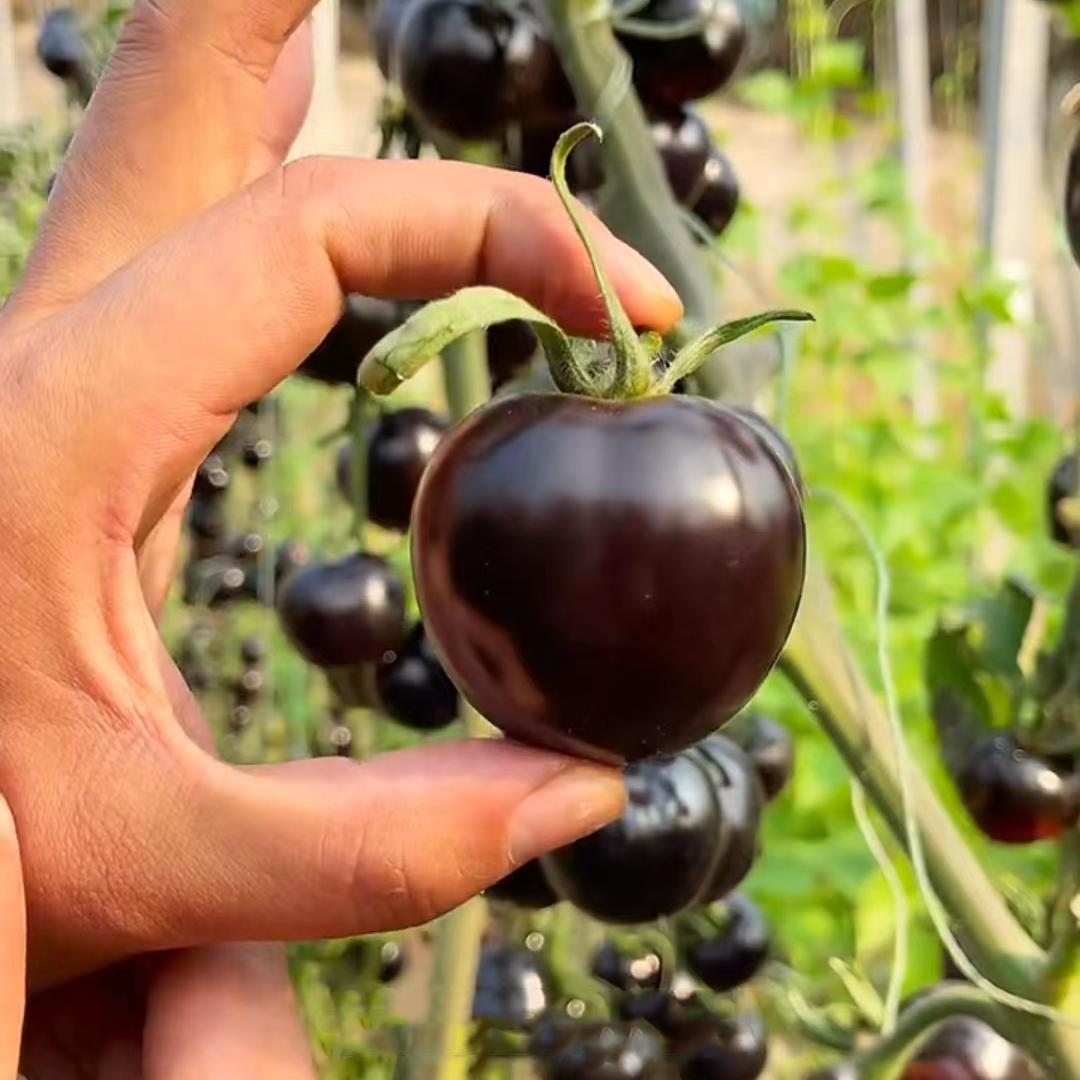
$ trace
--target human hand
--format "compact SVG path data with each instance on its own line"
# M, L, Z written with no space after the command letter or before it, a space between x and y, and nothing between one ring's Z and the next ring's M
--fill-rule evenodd
M528 177L452 163L310 160L277 168L291 95L267 89L283 46L307 14L311 0L140 0L69 156L23 284L0 316L0 459L1 465L0 598L7 617L1 648L5 736L0 742L0 781L20 827L28 905L30 977L40 987L136 954L235 940L307 938L369 932L424 921L466 899L525 860L596 828L621 812L624 790L614 771L502 742L468 742L391 755L363 765L332 759L237 771L212 757L199 708L166 653L155 623L161 550L168 551L193 470L242 408L286 377L322 338L339 314L342 289L392 297L434 296L476 281L521 293L578 334L602 331L602 310L586 258L549 185ZM678 299L656 271L594 222L602 256L634 323L666 330L681 314Z

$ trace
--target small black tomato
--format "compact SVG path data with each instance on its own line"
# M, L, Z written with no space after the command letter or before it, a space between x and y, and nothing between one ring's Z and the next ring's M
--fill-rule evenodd
M760 1018L755 1016L714 1017L709 1024L694 1032L692 1037L674 1047L673 1052L679 1066L680 1080L756 1080L764 1071L768 1056L768 1047L764 1026Z
M1052 473L1047 487L1047 509L1052 539L1071 549L1080 550L1080 518L1076 518L1077 509L1070 514L1065 511L1067 506L1080 508L1080 455L1072 453L1059 460Z
M1080 132L1074 139L1069 159L1065 198L1065 220L1072 253L1075 261L1080 265Z
M795 755L795 743L788 729L771 717L754 712L739 718L738 727L732 734L732 739L749 755L768 802L776 799L788 785L794 773Z
M84 104L89 101L94 89L93 60L76 11L67 7L59 7L51 10L45 15L37 42L37 52L43 66L53 75L69 84Z
M298 369L298 373L318 381L333 384L355 385L359 364L367 353L378 341L397 327L406 316L401 304L354 294L348 297L343 314L327 336Z
M523 1027L538 1018L547 1009L548 995L545 973L536 955L525 948L512 945L489 945L481 949L472 1010L473 1019L494 1025L514 1029Z
M403 584L395 571L384 559L369 554L356 554L336 563L317 563L297 571L286 579L278 601L278 611L285 631L300 653L317 666L328 668L374 663L401 647L405 633L405 597Z
M498 139L509 123L527 124L573 113L574 99L548 30L536 10L522 0L418 0L410 8L397 36L398 77L410 109L435 127L465 140Z
M388 716L405 726L422 731L438 730L452 724L459 716L459 698L456 688L448 678L425 635L423 625L417 624L392 660L378 665L375 676L376 696Z
M389 80L395 77L397 39L402 25L414 0L382 0L377 9L372 29L375 56L378 68L385 79Z
M687 951L687 963L690 971L708 987L717 992L726 992L736 989L754 978L768 958L771 945L771 936L768 924L762 912L748 897L736 894L726 900L727 922L715 937L694 943Z
M647 1023L669 1040L677 1039L684 1033L697 1027L708 1014L703 1004L694 996L681 995L671 990L655 990L628 994L618 1002L619 1017L625 1021Z
M661 157L672 192L680 203L689 205L704 186L704 173L713 148L713 141L708 128L699 114L682 108L657 111L650 118L650 127L654 143Z
M490 326L486 332L488 364L493 390L497 390L523 373L539 350L539 342L528 323L521 320L512 320Z
M634 81L644 101L650 106L675 108L710 95L725 85L734 73L746 45L746 29L735 0L651 0L634 18L660 27L696 23L699 28L688 33L665 38L623 33L620 38L634 64Z
M413 561L424 622L451 677L478 711L507 733L530 743L611 761L634 760L687 747L730 719L753 695L780 654L797 611L804 576L805 538L801 500L786 467L759 433L730 410L698 398L668 397L616 403L566 395L523 394L493 401L445 437L424 477L413 516Z
M557 903L559 899L552 888L538 860L531 860L488 888L485 894L488 898L508 902L525 909L538 910L545 909Z
M530 1043L530 1050L537 1059L539 1075L545 1080L673 1080L674 1075L666 1059L664 1044L658 1036L643 1026L605 1022L580 1023L563 1019L540 1023Z
M368 447L368 465L367 512L371 521L384 528L401 532L408 531L413 504L423 474L450 424L425 408L410 407L383 413L373 428ZM346 444L339 455L337 477L339 488L347 498L351 496L352 473L352 447Z
M686 754L632 764L625 772L628 806L620 820L543 858L541 864L556 893L599 921L621 924L645 923L676 913L703 899L729 840L714 782L699 760Z
M654 990L659 987L662 976L662 964L660 956L651 950L635 955L628 955L611 940L604 942L592 957L591 969L593 976L624 992L634 990Z
M212 499L225 494L229 487L230 481L230 476L225 459L220 455L215 453L208 456L200 465L195 477L192 490L192 499Z
M716 867L707 891L706 900L723 899L744 880L751 870L760 850L759 831L765 803L764 793L750 758L730 740L721 735L713 735L689 752L698 756L712 775L721 807L721 815L729 831L729 841Z
M694 214L717 236L724 233L734 217L740 203L740 191L738 178L727 156L719 148L714 148L703 169L701 182L691 207Z
M1010 844L1026 844L1060 837L1065 830L1075 824L1080 807L1077 777L1073 774L1060 771L1047 761L1022 749L1012 735L999 735L983 742L974 749L958 777L958 782L965 805L983 832L995 842Z
M902 1080L1039 1080L1042 1074L1026 1053L1006 1040L986 1024L970 1018L954 1018L940 1026L904 1071Z

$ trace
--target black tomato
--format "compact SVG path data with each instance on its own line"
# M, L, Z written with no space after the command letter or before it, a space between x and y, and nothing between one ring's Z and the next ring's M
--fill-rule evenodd
M498 139L509 123L533 123L549 117L572 114L575 102L548 30L537 12L521 0L418 0L410 8L397 36L398 77L409 108L431 125L464 140Z
M955 1018L941 1025L905 1070L902 1080L1037 1080L1043 1075L1026 1053L1006 1040L986 1024L970 1018Z
M554 905L559 899L552 888L538 860L531 860L487 889L485 894L488 898L511 903L519 907L532 910L541 910Z
M659 1037L644 1027L606 1022L579 1023L563 1022L543 1022L538 1028L530 1044L530 1051L538 1058L539 1074L544 1080L673 1080L674 1074L667 1063L664 1045Z
M382 0L377 9L372 29L372 35L377 66L385 79L390 80L395 76L394 68L398 35L405 18L414 0Z
M59 7L48 12L44 18L37 42L37 52L43 66L53 75L70 85L84 104L89 101L94 89L93 62L87 42L83 34L77 12L71 8Z
M473 1019L506 1028L520 1028L532 1022L547 1009L548 993L545 974L536 955L525 948L511 945L492 945L483 947L480 955L472 1013Z
M215 497L197 496L192 498L188 508L186 522L188 530L195 543L195 558L205 558L220 554L224 549L228 522L224 501Z
M1074 259L1080 266L1080 132L1074 140L1069 159L1067 177L1065 200L1065 219L1069 241Z
M1066 456L1059 461L1052 472L1047 489L1047 510L1052 538L1057 542L1073 549L1080 550L1080 522L1067 520L1068 515L1064 512L1066 500L1073 500L1080 504L1080 456L1074 453Z
M634 64L634 81L644 101L650 106L674 108L707 96L724 86L734 73L746 45L746 29L735 0L652 0L633 18L660 26L698 21L699 28L686 34L664 39L624 33L619 37Z
M680 1038L682 1034L695 1028L708 1015L704 1007L693 995L682 996L672 991L656 990L625 995L618 1005L619 1016L626 1021L647 1023L669 1040Z
M764 1026L760 1018L755 1016L712 1017L706 1024L695 1027L692 1033L680 1038L672 1051L678 1063L680 1080L756 1080L764 1071L768 1056L768 1046Z
M732 738L749 755L767 800L771 801L777 798L787 786L794 772L795 744L790 732L781 724L771 717L758 713L750 713L739 718L737 730L732 732Z
M220 455L215 453L208 456L200 465L196 473L192 490L192 499L212 499L225 494L229 488L230 480L230 474L225 459Z
M278 610L285 632L301 654L320 667L330 668L372 663L400 649L405 635L405 592L399 576L384 559L371 555L357 554L335 563L313 564L290 575L286 580L278 600Z
M691 972L707 986L717 992L729 992L749 982L760 970L768 958L771 945L771 936L769 926L761 910L745 895L733 895L726 901L728 920L716 937L693 944L687 951L687 964Z
M442 437L449 428L448 422L424 408L410 407L382 414L372 431L368 448L368 515L371 521L384 528L401 532L408 531L413 504L422 476ZM337 473L338 486L347 499L351 496L352 474L352 447L346 444L339 455Z
M729 160L723 152L714 148L703 170L701 182L691 208L694 214L717 236L723 234L734 217L740 203L740 191L738 178Z
M1008 844L1027 844L1042 840L1057 838L1076 822L1078 810L1078 791L1076 775L1060 771L1047 761L1022 749L1011 735L1000 735L987 740L975 747L957 779L966 807L982 831L993 841Z
M260 638L250 637L242 640L240 652L242 663L249 668L256 667L262 664L266 656L266 646Z
M244 442L241 451L241 456L244 466L253 469L259 469L269 463L274 453L274 444L270 439L263 437L254 437Z
M798 607L804 575L805 537L801 502L788 472L759 433L721 405L685 396L616 404L572 396L535 394L495 400L445 437L422 482L414 513L413 562L426 625L451 677L479 712L506 732L527 742L607 760L633 760L685 748L731 718L754 693L780 654Z
M666 174L673 193L679 202L689 205L698 192L703 189L705 168L713 149L713 141L708 128L698 113L685 109L656 111L649 119L653 140L664 164Z
M788 468L800 493L804 492L805 487L801 471L794 448L788 439L760 413L750 407L736 404L728 406L763 436L777 455Z
M618 821L543 858L541 864L556 893L600 921L623 924L646 923L678 912L703 898L729 840L714 784L703 765L688 754L631 764L625 774L628 797L627 809Z
M363 358L380 339L400 325L404 317L402 306L394 302L353 294L348 297L343 314L327 336L297 370L300 374L321 382L355 386L358 367Z
M622 991L658 988L662 977L661 958L655 952L649 951L639 955L627 955L613 941L605 941L593 956L591 967L593 976Z
M408 954L400 942L392 940L382 942L379 948L379 964L377 974L378 981L383 984L389 984L397 980L403 973L408 965Z
M497 390L523 373L537 353L539 342L528 323L520 320L513 320L490 326L486 332L488 365L493 389Z
M721 816L729 832L729 841L716 867L707 891L706 900L723 899L744 880L751 870L760 850L759 830L765 804L764 793L750 758L735 744L723 736L715 735L704 741L690 753L697 755L712 774L721 808Z
M447 727L457 719L459 714L459 700L456 688L446 675L425 634L423 624L417 624L391 661L380 664L375 673L376 695L385 712L398 723L423 732Z

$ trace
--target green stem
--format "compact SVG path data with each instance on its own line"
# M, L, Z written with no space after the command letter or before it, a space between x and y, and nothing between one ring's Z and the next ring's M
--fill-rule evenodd
M491 395L491 383L487 361L485 336L477 331L467 335L447 347L442 365L443 379L450 417L457 423L476 408L488 401Z
M823 568L811 560L802 608L782 662L786 673L808 701L824 731L830 737L901 844L907 844L892 735L887 716L859 670L843 638L830 585ZM1037 992L1043 953L1019 924L924 776L912 769L913 809L923 843L930 877L976 965L984 974L1013 993L1030 996Z
M651 359L641 345L620 301L607 276L566 179L566 163L573 149L591 135L603 139L603 132L595 124L583 123L574 126L560 137L552 155L551 178L561 201L586 251L598 286L608 319L615 361L615 373L611 391L615 398L639 397L649 389L651 382Z
M351 497L355 538L361 551L365 546L365 533L368 515L368 458L372 424L377 416L378 409L370 394L361 385L355 391L350 412L351 466Z
M487 922L487 906L483 898L477 897L443 918L435 929L434 964L428 1015L421 1035L410 1056L408 1072L410 1080L465 1080L469 1071L468 1045L471 1026L471 1013L481 941ZM490 387L484 335L474 332L449 347L443 361L444 382L451 418L458 422L489 399ZM464 723L467 734L475 738L489 737L492 729L485 719L463 702Z
M1073 828L1063 840L1060 849L1060 865L1057 886L1050 909L1049 920L1051 940L1050 955L1047 970L1047 980L1052 990L1052 999L1059 999L1070 990L1069 983L1080 976L1080 912L1077 908L1077 898L1080 894L1080 829Z

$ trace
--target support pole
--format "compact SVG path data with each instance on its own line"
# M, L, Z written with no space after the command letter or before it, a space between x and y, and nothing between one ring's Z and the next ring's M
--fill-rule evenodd
M1016 285L1019 315L1026 316L1033 310L1032 256L1041 204L1042 176L1050 18L1049 9L1035 0L987 0L984 11L982 108L986 160L982 240L993 272ZM1029 345L1024 327L999 327L987 336L989 354L988 385L1005 397L1015 415L1023 417L1030 412Z

